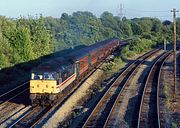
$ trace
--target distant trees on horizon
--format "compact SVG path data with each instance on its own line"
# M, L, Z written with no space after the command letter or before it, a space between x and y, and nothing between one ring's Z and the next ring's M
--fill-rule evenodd
M84 11L86 12L79 11L74 13L71 15L66 14L68 13L63 13L60 18L46 17L41 16L37 17L30 17L26 18L22 17L18 19L9 19L3 16L0 16L0 68L9 67L19 63L25 62L36 59L40 57L57 51L76 46L84 44L85 45L90 45L101 40L108 39L108 38L117 37L122 40L130 37L143 39L147 40L151 40L151 42L162 43L165 37L168 41L172 41L173 27L172 22L167 20L163 22L156 18L145 17L141 18L128 19L124 17L121 22L119 17L115 16L111 13L106 11L98 18L90 12ZM180 39L180 18L177 18L177 39Z

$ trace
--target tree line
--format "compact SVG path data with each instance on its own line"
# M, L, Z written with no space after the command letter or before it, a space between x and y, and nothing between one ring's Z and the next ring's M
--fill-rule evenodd
M21 17L17 19L10 19L0 15L0 68L9 67L19 63L25 62L36 59L42 56L61 50L74 47L82 44L86 45L90 45L101 40L108 39L108 38L117 37L122 40L129 38L135 38L134 43L144 41L150 44L154 43L158 44L163 42L164 38L170 42L172 41L173 27L173 23L167 20L165 21L160 21L159 19L146 17L141 18L127 19L125 16L122 20L118 17L109 12L102 13L100 17L96 17L95 15L90 12L83 12L79 11L74 13L71 15L66 14L68 13L63 13L60 18L44 17L41 15L37 17ZM180 18L177 18L177 38L180 39ZM130 49L136 49L132 45Z
M52 53L54 48L52 35L50 33L46 28L43 19L42 15L38 18L30 18L30 17L27 19L22 17L18 19L9 19L2 16L0 18L0 68L2 68L12 66L16 64L29 61L38 58L38 57Z

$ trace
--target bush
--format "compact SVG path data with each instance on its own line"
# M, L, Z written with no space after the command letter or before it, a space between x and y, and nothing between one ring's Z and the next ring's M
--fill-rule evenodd
M143 38L142 39L138 38L133 40L130 42L130 48L128 48L136 53L140 53L148 50L152 48L154 44L153 43L151 40Z
M127 46L124 48L123 49L121 52L121 57L123 60L127 60L126 59L131 57L135 55L135 53L129 49L129 46Z
M156 45L156 42L152 42L151 40L143 38L142 39L138 38L135 38L131 40L129 45L124 48L121 52L121 58L124 60L128 59L126 58L130 58L134 56L136 55L134 54L139 54L146 51L151 49L152 48Z

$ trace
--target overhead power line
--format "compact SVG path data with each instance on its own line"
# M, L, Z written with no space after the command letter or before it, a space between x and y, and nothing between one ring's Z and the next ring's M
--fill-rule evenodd
M125 15L130 16L143 16L143 14L141 13L134 13L130 12ZM163 15L159 14L161 15L158 14L157 15L153 15L153 16L158 17L173 17L169 14L170 15ZM148 16L149 16L149 15L148 14Z
M142 12L147 12L148 13L155 12L159 13L160 12L164 12L165 13L170 11L168 10L144 10L134 9L126 8L127 11L131 11Z
M139 17L156 17L167 18L171 18L173 17L169 14L170 15L163 15L159 14L155 15L156 14L152 15L154 14L150 15L146 16L148 15L143 15L143 13L136 13L130 12L126 14L126 16L130 16Z

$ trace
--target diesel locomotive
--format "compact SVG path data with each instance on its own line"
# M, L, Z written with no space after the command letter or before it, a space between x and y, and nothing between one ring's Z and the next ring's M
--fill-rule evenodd
M120 42L117 38L113 38L111 39L105 40L86 47L78 51L69 54L64 57L60 57L47 62L40 65L36 68L35 68L31 71L30 90L30 98L32 105L46 105L53 104L56 99L57 99L59 94L61 93L69 86L83 78L86 74L94 68L102 61L120 46ZM72 85L76 87L76 84Z

